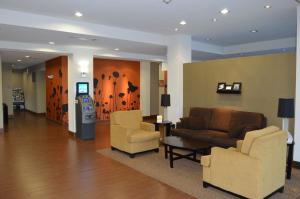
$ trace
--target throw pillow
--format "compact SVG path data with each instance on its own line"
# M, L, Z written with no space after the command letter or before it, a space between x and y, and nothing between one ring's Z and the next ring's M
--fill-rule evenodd
M187 117L183 117L185 118L180 118L181 124L183 129L184 128L189 128L189 118Z

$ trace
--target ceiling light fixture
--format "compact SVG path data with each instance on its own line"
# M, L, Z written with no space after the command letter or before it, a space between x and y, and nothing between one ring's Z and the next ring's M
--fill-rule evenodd
M181 20L183 21L180 21L180 25L186 25L187 24L185 20Z
M113 49L116 51L117 51L121 50L118 48Z
M180 30L177 28L175 28L174 31L177 32Z
M213 22L217 22L217 18L213 18L212 20Z
M172 2L172 0L163 0L163 3L168 4Z
M17 62L22 62L22 60L18 59Z
M80 12L75 12L74 16L75 15L77 17L82 17L84 15Z
M25 58L30 58L30 56L28 55L26 55Z
M55 45L55 42L51 41L47 43L51 44L49 45Z
M265 5L264 8L269 9L273 6L270 5Z
M253 33L257 33L259 31L257 30L252 30L249 32Z
M227 15L230 11L226 8L223 9L219 12L224 15Z

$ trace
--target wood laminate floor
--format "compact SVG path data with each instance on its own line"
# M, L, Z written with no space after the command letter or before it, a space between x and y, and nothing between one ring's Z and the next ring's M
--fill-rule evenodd
M0 134L0 199L78 199L92 199L97 198L106 199L145 199L149 198L158 199L162 198L183 199L192 197L156 180L136 171L117 162L96 153L96 149L105 148L109 147L109 125L102 123L97 123L97 139L94 141L79 141L69 134L66 127L47 120L43 117L34 115L30 113L18 113L10 121L7 132Z

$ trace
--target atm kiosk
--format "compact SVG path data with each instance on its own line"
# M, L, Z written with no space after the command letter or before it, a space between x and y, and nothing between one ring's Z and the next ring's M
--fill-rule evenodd
M83 140L91 140L95 139L95 130L96 114L94 105L93 100L89 95L89 83L87 82L77 82L76 85L76 137Z

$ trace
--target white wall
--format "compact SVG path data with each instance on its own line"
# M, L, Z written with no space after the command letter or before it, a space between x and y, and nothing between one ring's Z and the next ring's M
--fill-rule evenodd
M294 138L295 142L294 155L294 161L300 162L300 7L298 7L297 10L297 42L296 69L296 90L295 109L295 127Z
M2 98L2 92L3 94L2 85L2 81L0 81L0 132L3 132L3 126L4 128L3 123L3 112L2 101L3 103ZM0 57L0 77L2 77L2 63L1 54Z
M142 61L140 64L140 97L141 95L140 102L140 107L143 116L150 116L150 66L150 62Z

